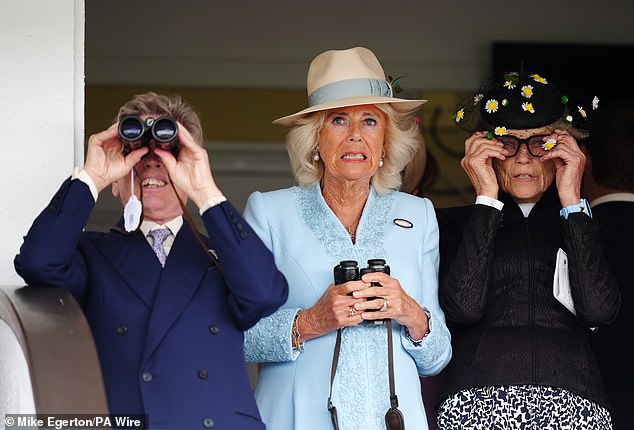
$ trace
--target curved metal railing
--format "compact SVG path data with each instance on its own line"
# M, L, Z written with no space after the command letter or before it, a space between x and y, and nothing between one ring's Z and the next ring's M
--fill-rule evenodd
M0 380L0 417L4 414L26 413L49 414L108 414L108 409L99 362L92 335L82 310L72 295L64 288L29 286L25 287L0 287L0 357L9 357L0 364L3 368L0 378L10 379L9 384ZM9 410L16 405L23 410ZM27 373L20 377L19 372ZM6 367L13 365L14 369Z

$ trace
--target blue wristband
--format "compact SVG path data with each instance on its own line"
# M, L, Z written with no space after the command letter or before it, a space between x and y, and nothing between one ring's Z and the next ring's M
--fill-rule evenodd
M592 217L590 206L586 199L581 199L580 202L581 203L570 205L561 209L560 214L562 216L567 220L569 214L579 212L587 214L590 217Z

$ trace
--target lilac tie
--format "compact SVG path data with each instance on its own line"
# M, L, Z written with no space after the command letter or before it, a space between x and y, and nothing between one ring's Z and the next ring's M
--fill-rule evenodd
M152 248L156 254L160 263L163 268L167 257L163 245L163 243L166 237L168 237L171 233L168 228L163 228L150 231L149 234L154 238Z

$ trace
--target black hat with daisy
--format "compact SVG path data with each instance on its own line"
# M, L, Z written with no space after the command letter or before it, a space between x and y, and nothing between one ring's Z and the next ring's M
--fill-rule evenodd
M499 77L487 78L474 93L467 97L458 105L453 117L459 127L467 132L482 131L489 131L494 135L501 136L506 134L509 129L520 130L537 128L553 125L564 129L588 130L590 123L590 115L598 106L598 97L591 99L577 91L567 87L561 83L550 82L548 77L535 73L523 71L523 66L520 71L507 72Z

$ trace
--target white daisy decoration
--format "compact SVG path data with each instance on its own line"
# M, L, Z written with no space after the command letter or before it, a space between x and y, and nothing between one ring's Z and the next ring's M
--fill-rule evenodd
M535 113L534 107L532 103L528 102L524 102L523 104L522 102L522 109L531 113Z
M521 92L522 96L526 98L531 98L533 94L533 86L531 85L526 85L522 87Z
M503 86L507 88L508 89L514 89L516 86L512 81L508 80L504 82Z
M539 83L546 84L548 83L546 79L546 78L539 76L541 75L535 74L531 74L533 75L530 75L534 80L535 81Z
M474 96L474 105L477 105L483 98L483 94L478 94Z
M596 96L595 96L592 101L592 109L594 110L598 109L599 102L599 98Z
M486 102L485 109L489 114L496 112L497 112L499 105L497 100L495 99L490 99Z
M502 136L508 134L508 131L506 127L502 126L499 126L494 129L494 131L495 135L500 136Z
M586 112L581 106L577 106L578 110L578 111L584 119L585 118L587 117L587 113Z
M573 122L573 118L572 115L567 115L565 119L566 119L566 121L571 123Z
M547 141L542 144L542 148L547 151L549 151L553 149L557 144L557 143L556 139L551 137L552 138L547 139Z
M456 123L458 123L463 119L464 115L464 109L460 109L460 110L456 112L455 116L454 116Z

